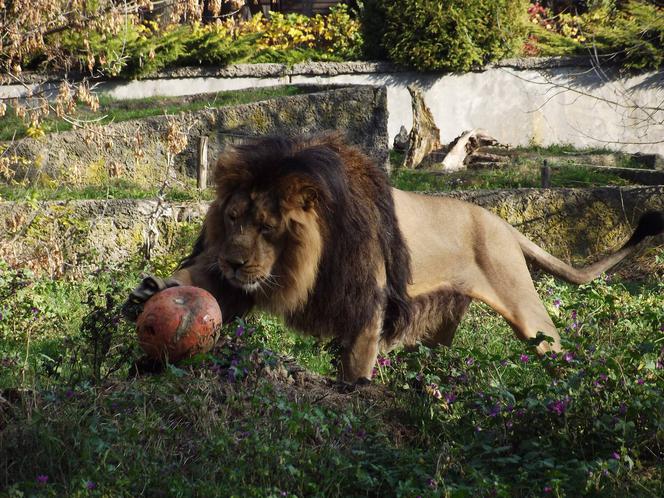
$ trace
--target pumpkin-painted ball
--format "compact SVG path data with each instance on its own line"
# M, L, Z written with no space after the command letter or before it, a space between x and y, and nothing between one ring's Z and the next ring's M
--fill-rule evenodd
M222 321L221 311L215 298L204 289L191 286L176 286L160 291L147 301L137 321L138 340L141 347L147 355L155 360L173 362L209 351L218 339Z

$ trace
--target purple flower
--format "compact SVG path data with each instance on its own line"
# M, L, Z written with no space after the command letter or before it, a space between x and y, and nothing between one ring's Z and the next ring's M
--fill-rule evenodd
M244 334L245 330L244 326L240 325L239 325L236 330L236 334L235 332L236 337L240 337Z
M547 409L552 412L560 416L564 414L569 406L570 400L569 396L564 398L565 399L553 401L547 404Z
M612 454L612 458L616 460L620 460L620 458L621 458L619 453L614 451Z
M65 392L65 396L68 400L69 399L73 398L75 394L73 390L69 389Z
M639 378L638 380L637 378L637 384L639 385L643 385L645 381L644 380L643 378Z
M520 361L524 363L528 363L530 359L528 355L526 354L521 354L520 357Z
M288 495L289 494L285 491L281 491L280 496L284 497Z
M50 476L46 475L41 474L36 476L36 482L41 485L44 485L48 483L49 477Z
M553 359L554 360L558 358L558 354L556 352L552 352L550 356L552 360Z
M372 379L376 377L378 374L378 369L374 367L372 370Z
M465 361L465 362L467 366L471 366L473 365L475 361L473 357L468 357Z
M570 352L566 352L563 356L564 361L568 363L572 362L574 359L574 354Z
M448 392L450 393L445 393L445 395L444 396L447 403L451 404L455 402L457 398L457 395L453 392Z
M627 408L626 404L622 403L621 403L619 408L619 412L621 415L625 415L627 412Z
M90 490L96 489L97 486L95 482L91 481L87 481L86 483L86 487L89 491Z
M437 485L436 481L432 478L430 478L429 480L428 478L427 484L430 488L435 489L436 489Z
M558 299L554 300L554 303L553 303L556 308L559 308L560 307L562 303L560 299Z
M489 413L490 418L491 417L495 417L497 416L501 413L501 409L499 405L497 404L493 406Z
M378 361L379 366L384 367L390 366L391 364L391 362L389 358L385 357L380 357L379 356Z
M500 365L504 367L507 366L508 362L509 361L505 360L506 359L500 361Z
M547 494L551 493L553 491L552 487L548 486L545 486L543 490L544 493Z
M571 315L572 320L576 322L577 316L577 312L576 310L572 310Z

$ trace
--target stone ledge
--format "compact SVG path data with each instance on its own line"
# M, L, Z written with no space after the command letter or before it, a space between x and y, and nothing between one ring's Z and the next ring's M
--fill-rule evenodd
M386 61L350 61L346 62L312 62L298 63L291 66L279 63L237 64L225 66L187 66L159 71L140 79L180 79L206 77L223 78L260 78L294 76L334 76L344 74L372 74L409 72L413 69L407 69ZM592 67L592 57L581 55L572 56L508 58L488 65L478 71L494 68L510 68L520 70L550 69L565 67ZM25 71L21 76L21 81L26 84L42 84L58 81L64 78L74 81L81 80L84 75L78 72L43 74L44 73ZM0 83L8 85L16 83L3 73L0 77ZM97 78L93 81L113 81L117 82L132 81L120 78Z

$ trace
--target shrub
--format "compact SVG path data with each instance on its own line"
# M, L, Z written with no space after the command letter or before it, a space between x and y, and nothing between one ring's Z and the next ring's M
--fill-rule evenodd
M423 70L466 71L517 52L521 46L525 32L525 2L521 0L514 1L504 0L493 1L485 0L407 0L396 2L382 0L376 4L384 9L386 19L385 32L382 38L382 45L393 62Z
M616 54L618 60L625 69L632 70L658 70L664 62L664 9L650 3L635 1L630 1L625 7L624 11L618 13L614 22L599 27L595 33L595 42L603 53Z

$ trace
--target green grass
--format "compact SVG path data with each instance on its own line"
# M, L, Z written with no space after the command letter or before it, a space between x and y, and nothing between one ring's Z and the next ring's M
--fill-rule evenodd
M97 185L79 186L73 186L62 184L24 186L19 184L11 185L0 183L0 201L41 201L64 200L103 199L155 199L160 191L158 187L150 188L124 180L113 179L105 183ZM171 186L164 190L164 199L170 201L188 201L211 200L213 196L212 190L199 191L193 186Z
M629 181L608 170L603 170L573 163L564 156L573 156L576 161L580 157L609 153L602 149L579 149L566 145L557 145L544 148L534 147L513 149L510 161L493 169L471 169L447 173L425 170L408 170L399 167L403 160L403 155L395 152L390 153L393 166L392 182L395 187L405 190L427 192L442 192L456 190L505 189L520 188L541 188L541 167L546 159L551 169L551 187L586 188L604 186L618 186L631 185ZM617 167L639 167L638 163L629 156L618 157Z
M253 102L274 98L301 94L307 92L303 87L291 86L259 88L243 90L221 92L190 97L155 97L131 100L116 100L104 95L100 96L100 106L98 112L93 112L83 104L79 105L71 118L84 122L93 122L100 125L167 114L175 114L181 112L192 112L207 108L216 108ZM8 106L7 114L0 122L0 140L9 140L23 138L28 132L28 126L20 119L16 117L12 107ZM45 133L66 131L72 129L72 124L54 116L45 118L40 129Z
M664 283L656 281L637 284L601 279L579 288L544 278L536 285L560 331L569 355L541 360L515 338L509 326L487 307L473 304L457 335L454 348L391 353L377 369L374 387L359 393L341 394L309 374L303 385L280 355L287 355L314 372L331 376L333 355L311 339L295 335L270 316L254 315L245 323L230 326L214 351L159 374L128 378L131 364L139 355L131 325L117 319L118 307L142 271L155 272L155 268L137 262L123 268L108 268L79 281L53 280L0 266L0 378L2 437L0 448L0 486L12 496L163 496L474 496L660 496L664 490L661 459L664 454Z

